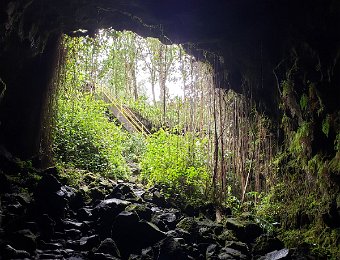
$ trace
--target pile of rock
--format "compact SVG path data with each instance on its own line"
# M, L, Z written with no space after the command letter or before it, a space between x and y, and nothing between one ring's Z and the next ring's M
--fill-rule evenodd
M89 192L93 195L87 202L81 192L62 184L55 169L52 168L42 173L42 178L31 190L16 186L5 173L0 173L1 186L0 215L0 254L3 259L136 259L160 259L164 260L187 259L293 259L299 257L294 250L285 249L283 243L275 237L265 234L261 227L249 218L234 218L229 215L223 223L214 222L213 205L197 208L192 207L183 212L167 201L160 191L156 188L145 190L135 183L113 182L108 182L110 187L106 187L105 192L97 187L92 187L97 192ZM230 209L223 210L231 214Z

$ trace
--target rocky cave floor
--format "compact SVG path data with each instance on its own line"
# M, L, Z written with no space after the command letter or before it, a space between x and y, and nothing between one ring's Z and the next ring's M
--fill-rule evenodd
M188 259L315 259L310 253L302 248L287 249L279 239L272 235L266 234L250 215L245 214L241 217L232 217L230 209L224 208L225 220L219 223L215 221L215 210L212 204L199 207L188 207L183 211L167 200L157 188L144 189L141 185L124 181L98 180L95 187L90 188L87 198L79 191L64 184L63 180L58 174L56 168L52 168L32 174L26 173L18 175L19 170L7 163L0 172L0 259L71 259L75 260L86 259L160 259L165 260ZM87 179L90 183L94 177L88 174ZM19 176L36 176L37 174L43 178L23 177Z

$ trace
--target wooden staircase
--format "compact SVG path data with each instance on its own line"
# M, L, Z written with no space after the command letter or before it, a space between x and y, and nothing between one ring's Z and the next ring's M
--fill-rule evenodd
M146 136L150 134L150 132L139 119L129 108L125 106L115 98L111 90L108 88L104 86L103 86L96 87L96 92L102 100L103 100L107 103L110 104L109 109L126 130L130 133L135 133L137 132L142 134Z

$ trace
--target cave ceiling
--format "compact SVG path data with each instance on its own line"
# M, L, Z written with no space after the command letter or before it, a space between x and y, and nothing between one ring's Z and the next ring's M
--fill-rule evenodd
M230 73L230 79L231 87L235 88L241 83L232 79L248 73L249 77L258 72L253 68L258 67L260 59L263 66L272 69L282 58L284 51L297 42L303 42L315 50L323 53L325 58L332 55L339 44L339 13L340 1L332 0L303 1L283 0L272 1L268 0L257 1L249 0L174 0L170 1L152 0L63 0L59 1L43 0L3 0L1 10L1 34L6 36L17 32L20 39L28 41L40 51L46 38L52 34L61 33L73 34L79 29L87 30L88 34L93 35L98 29L111 27L117 30L131 30L142 36L150 36L159 37L163 42L182 43L191 43L196 47L189 50L198 58L202 57L202 50L211 52L222 57L224 62L223 69L227 68Z
M297 58L305 74L301 82L306 79L320 83L320 90L330 97L328 103L338 109L337 87L340 83L340 66L338 60L340 56L340 1L336 0L209 0L61 0L57 1L47 0L1 0L0 5L0 80L7 85L7 90L0 104L0 120L2 124L0 140L15 150L36 151L39 147L39 127L48 95L47 88L56 66L53 62L61 34L81 35L79 29L86 30L88 35L94 35L100 28L112 28L118 30L131 30L145 37L149 36L157 37L165 43L182 43L189 52L199 59L207 58L214 66L216 87L230 88L240 92L244 91L245 82L253 98L268 114L278 111L278 84L285 79L287 72Z

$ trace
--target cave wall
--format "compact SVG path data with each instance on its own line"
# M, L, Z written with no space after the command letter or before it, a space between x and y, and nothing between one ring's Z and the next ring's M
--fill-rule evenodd
M184 43L195 44L187 50L200 59L211 52L221 57L221 63L216 64L216 56L208 54L207 58L214 64L218 87L231 88L239 92L244 90L256 100L260 109L272 117L278 119L280 115L278 104L280 90L278 84L287 77L286 73L297 58L304 73L302 81L315 81L319 91L325 100L326 110L331 113L338 111L339 83L340 68L338 59L340 54L340 1L333 0L295 1L291 0L263 1L239 0L220 0L208 1L202 0L170 1L148 0L143 1L131 0L64 0L60 1L42 0L3 0L0 4L0 77L2 81L0 91L6 87L3 97L0 101L0 143L15 155L24 158L29 158L39 153L44 113L41 109L46 106L48 90L55 67L55 60L58 49L58 39L62 33L73 35L79 34L78 29L85 29L89 35L93 35L97 29L112 27L117 30L132 30L143 36L159 37L163 42ZM304 91L305 85L294 84L295 91L299 93Z

